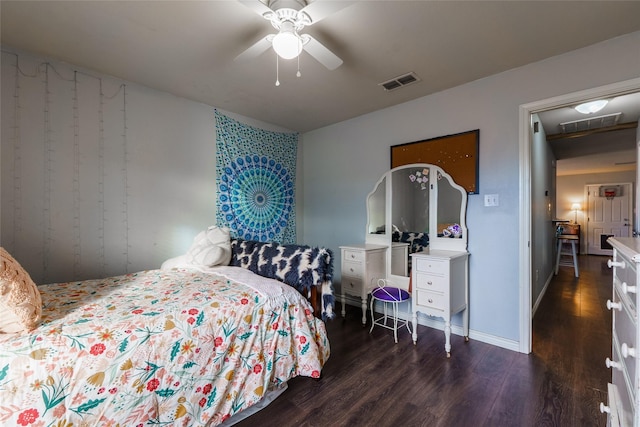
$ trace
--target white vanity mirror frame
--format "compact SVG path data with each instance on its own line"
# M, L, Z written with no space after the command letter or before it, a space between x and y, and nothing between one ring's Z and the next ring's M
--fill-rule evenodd
M408 288L409 277L390 274L392 270L392 225L393 190L393 172L405 169L413 169L417 170L428 168L429 172L429 245L427 250L438 250L466 252L468 244L468 231L466 223L467 198L468 194L464 188L456 183L449 174L440 167L436 165L424 163L417 163L404 165L391 169L381 176L374 186L372 191L368 195L366 200L367 214L365 243L387 246L385 268L387 279L403 288ZM448 181L452 188L460 192L461 199L459 217L459 224L462 230L462 236L458 238L444 237L438 237L438 182L445 179ZM369 232L370 223L372 214L369 210L370 206L370 200L384 180L385 188L385 234L374 234Z

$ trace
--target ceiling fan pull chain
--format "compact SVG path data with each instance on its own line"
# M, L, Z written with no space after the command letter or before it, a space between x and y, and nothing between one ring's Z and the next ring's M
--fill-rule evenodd
M296 75L298 78L301 77L300 66L300 55L298 55L297 58L297 65L298 63L297 67L298 67Z
M276 79L275 86L279 86L280 85L279 78L279 61L277 53L276 54Z

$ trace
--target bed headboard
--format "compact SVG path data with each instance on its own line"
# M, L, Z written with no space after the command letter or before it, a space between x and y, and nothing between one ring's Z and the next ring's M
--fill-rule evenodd
M262 242L239 239L231 239L231 247L232 257L230 265L245 268L264 277L278 280L291 286L311 298L315 314L325 320L334 318L334 299L332 282L333 268L333 252L329 249L293 244L281 244L274 242Z

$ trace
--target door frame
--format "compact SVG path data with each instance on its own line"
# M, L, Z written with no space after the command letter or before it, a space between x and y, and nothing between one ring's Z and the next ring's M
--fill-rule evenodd
M614 96L640 91L640 78L628 80L594 88L520 105L519 110L519 160L520 164L519 185L519 221L520 225L519 238L519 299L520 325L519 352L528 354L532 351L532 307L531 240L531 156L532 134L532 114L547 110L575 104L591 99Z

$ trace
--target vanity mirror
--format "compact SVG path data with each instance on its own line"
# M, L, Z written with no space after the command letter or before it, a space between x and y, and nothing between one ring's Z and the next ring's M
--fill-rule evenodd
M461 186L457 185L447 173L438 166L430 164L410 164L391 169L380 178L367 198L367 234L365 240L367 244L382 245L388 248L386 259L386 276L398 283L408 284L409 275L411 268L411 254L427 249L466 251L467 245L466 211L467 193Z
M468 300L468 235L466 221L467 191L459 185L441 167L431 164L418 163L396 167L385 173L377 182L366 200L367 218L365 244L342 246L342 277L341 286L344 317L345 294L361 297L362 309L362 324L366 323L366 311L368 295L379 279L385 279L395 287L402 288L411 292L411 307L413 327L412 338L416 343L418 313L444 319L445 351L450 356L451 316L462 311L462 331L467 340L469 333Z
M369 234L385 234L386 216L385 217L386 190L385 185L386 183L384 177L377 184L376 188L370 194L367 199L367 208L368 216L367 229Z

